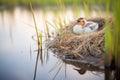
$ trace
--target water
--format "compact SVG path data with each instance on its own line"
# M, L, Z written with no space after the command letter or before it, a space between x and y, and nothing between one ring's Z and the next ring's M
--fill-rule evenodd
M37 53L37 41L36 41L34 25L31 13L28 9L17 7L13 9L1 9L0 12L0 80L33 80L35 72L35 68ZM104 80L104 72L91 70L88 70L82 74L78 73L78 71L74 69L83 69L81 68L71 64L66 63L59 59L55 57L53 53L44 46L43 47L43 64L39 58L38 60L36 74L35 79L38 80L82 80ZM40 31L44 31L45 29L44 18L51 22L57 17L55 16L61 16L61 11L57 11L57 13L52 13L56 10L50 10L44 11L40 8L35 10L35 16L38 28ZM67 23L75 18L77 18L72 14L74 14L71 9L67 9L65 13L66 17L64 18L67 19L69 18L69 20L67 20ZM51 33L55 31L54 30L51 26L50 31ZM82 11L79 15L84 16L84 14ZM45 43L45 37L44 35L43 44L44 45ZM92 13L96 14L95 12ZM46 56L47 54L47 58Z

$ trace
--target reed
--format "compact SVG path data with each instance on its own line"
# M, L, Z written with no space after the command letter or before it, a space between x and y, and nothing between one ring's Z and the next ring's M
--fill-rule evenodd
M63 22L61 17L59 15L58 20L59 20L58 24L61 29L64 27Z
M51 27L54 28L58 33L59 29L55 21L54 20L54 24L50 23L52 22L46 21L46 24Z
M62 16L62 18L59 14L58 19L57 25L58 24L60 28L61 29L66 27L66 23L65 19L67 15L65 15L65 13L66 9L65 4L63 0L56 0L56 2L59 10L60 7L60 12Z
M43 41L43 37L42 33L39 33L39 43L40 41L39 49L38 49L40 52L40 59L42 66L43 64L43 58L42 49L43 43L42 39Z
M112 44L113 46L113 38L110 26L108 22L108 20L106 20L106 28L105 33L106 31L105 38L105 45L106 55L105 53L106 59L105 57L106 61L106 64L110 64L111 62L112 54L113 48ZM108 2L106 4L106 13L107 17L106 15L107 19L109 16L108 15L110 14L109 9L110 5L108 0L107 0Z
M31 2L29 2L30 6L30 8L32 15L35 27L36 34L37 36L38 50L38 54L37 54L35 67L34 76L33 80L37 79L36 78L37 68L39 56L40 55L41 64L43 64L42 53L42 34L41 32L39 37L39 35L36 21L34 13Z
M116 60L116 64L120 69L120 57L119 59L120 55L119 52L120 54L120 40L119 42L120 38L120 34L119 36L120 29L119 25L120 26L119 20L120 22L120 17L119 13L120 15L119 5L120 1L117 2L115 2L113 3L115 7L113 8L115 8L114 11L115 20L114 29L113 40L114 46L113 44L114 48L114 51L113 52L115 56Z
M110 66L108 67L110 67L109 70L107 67L106 69L105 79L107 80L111 80L111 76L117 80L119 80L119 78L118 78L120 73L120 69L119 71L120 65L120 53L119 55L120 51L120 43L119 39L120 39L119 33L120 31L119 27L120 23L119 24L120 19L120 15L119 15L120 13L119 6L118 6L120 2L120 1L116 1L118 2L110 0L106 0L106 14L109 15L111 10L113 12L114 20L113 26L111 31L110 27L109 29L109 25L107 22L106 26L107 24L106 33L105 39L106 38L105 44L106 54L105 58L106 60L106 65L105 63L106 67ZM113 72L117 74L112 74Z
M47 25L47 20L43 20L45 21L46 33L48 38L52 37L51 36L49 30L48 23Z
M30 7L33 19L35 27L35 29L37 37L38 45L40 44L39 39L39 35L37 25L35 18L34 12L32 6L31 1L30 3Z
M48 35L49 31L48 27L51 27L56 30L54 31L57 31L57 34L61 34L61 30L64 28L65 28L66 23L67 24L65 20L61 20L63 19L60 17L58 17L58 21L55 19L52 24L51 22L50 22L46 20L45 22L46 26L46 29L47 35L51 36L50 35L49 33ZM65 30L66 29L64 29L64 30Z
M86 0L82 0L83 2L83 4L85 12L85 16L88 17L90 13L88 5Z
M115 21L114 25L114 29L113 27L114 32L112 33L113 35L113 55L114 53L113 59L115 59L113 65L115 63L114 67L115 65L115 69L116 75L115 73L116 80L119 80L120 79L119 75L120 77L120 34L119 36L120 28L120 17L119 13L120 15L119 5L120 1L119 0L117 1L113 2L115 1L111 1L114 3L112 3L114 6L113 12L115 13L113 13L115 18L114 23Z

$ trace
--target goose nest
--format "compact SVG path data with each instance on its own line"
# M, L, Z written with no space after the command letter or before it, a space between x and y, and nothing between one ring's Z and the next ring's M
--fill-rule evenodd
M91 21L98 23L99 25L99 27L98 31L92 33L79 35L74 34L72 30L74 25L75 25L74 22L70 23L70 25L66 26L66 28L65 29L61 29L61 34L56 36L53 40L50 41L48 45L51 50L58 56L62 57L64 56L66 58L79 59L77 58L82 59L90 59L87 57L91 57L95 59L98 58L99 58L101 62L101 58L103 60L105 52L105 47L104 49L105 43L105 23L108 19L109 23L112 23L112 19L111 18L107 19L103 18L90 18L86 20Z

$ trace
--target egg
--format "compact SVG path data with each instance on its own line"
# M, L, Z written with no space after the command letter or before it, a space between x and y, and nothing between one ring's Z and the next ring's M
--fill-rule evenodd
M77 21L76 25L73 27L73 33L77 34L78 35L82 34L86 34L97 31L99 27L98 24L98 23L90 21L88 21L83 18L79 18Z
M76 35L83 34L84 30L81 25L75 25L73 28L73 33L78 34Z

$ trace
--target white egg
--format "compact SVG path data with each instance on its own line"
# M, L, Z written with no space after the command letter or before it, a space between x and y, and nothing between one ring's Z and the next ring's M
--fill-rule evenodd
M78 34L78 35L81 34L86 34L97 31L99 27L97 23L91 22L93 23L91 23L83 28L82 27L81 25L75 25L73 28L73 33ZM89 23L89 22L88 21L88 23Z
M85 34L97 31L99 27L97 23L93 23L89 25L84 28L84 34Z
M73 31L75 34L79 34L78 35L83 33L83 30L81 25L76 25L73 27Z
M82 33L87 34L93 32L89 27L85 27L87 28L84 28L84 32Z

